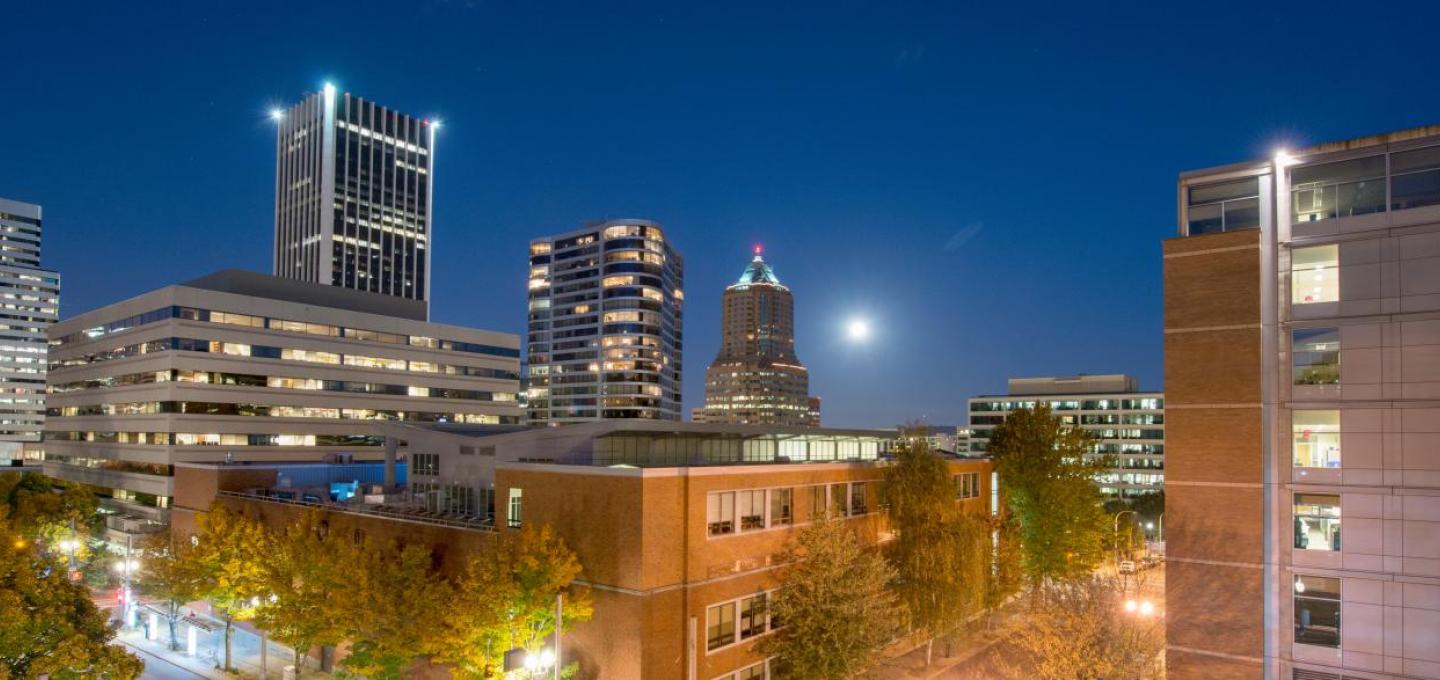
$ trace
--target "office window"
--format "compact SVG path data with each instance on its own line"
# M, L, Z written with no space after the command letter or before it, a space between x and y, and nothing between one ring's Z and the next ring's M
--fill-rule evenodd
M1294 516L1295 548L1300 549L1320 551L1340 551L1340 522L1341 512L1339 495L1296 493L1294 497Z
M1397 210L1440 204L1440 145L1404 152L1391 154L1391 208Z
M765 490L746 490L736 492L736 502L737 506L736 513L740 519L740 531L751 531L765 528Z
M1292 336L1292 366L1293 384L1298 385L1315 385L1338 384L1340 380L1340 345L1338 328L1294 329Z
M769 493L770 509L770 526L776 526L789 525L793 523L793 489L789 488L771 489Z
M507 525L511 528L521 528L523 517L523 489L514 487L510 487L509 491L508 502L508 510Z
M1338 468L1341 464L1341 452L1340 412L1336 410L1294 410L1292 414L1293 444L1294 467L1321 468Z
M867 498L868 484L865 482L856 482L850 484L849 490L850 494L849 515L854 516L864 515L868 513L868 496Z
M1324 302L1333 302L1339 300L1339 258L1338 245L1325 245L1292 249L1291 256L1292 304L1306 304Z
M708 494L707 501L707 525L709 535L714 536L734 533L735 492L722 492Z
M1212 233L1257 228L1259 223L1258 180L1252 177L1234 181L1190 187L1188 191L1187 234L1191 236Z
M766 663L762 662L742 669L734 675L735 680L764 680L769 677L767 672Z
M848 485L843 483L829 485L830 513L830 517L847 517L849 508L847 490Z
M707 650L714 650L735 642L735 602L728 602L723 604L709 607L707 611Z
M1340 579L1296 574L1294 580L1295 642L1305 644L1338 648L1340 643Z
M412 473L416 475L435 476L439 476L439 454L416 453L411 455L412 469Z
M768 599L764 592L751 597L743 598L739 601L739 637L743 640L759 635L767 631L767 609Z
M1290 173L1294 222L1299 223L1380 212L1385 211L1386 199L1385 157L1381 155L1345 161L1293 168Z
M810 514L812 521L822 519L828 515L827 494L827 487L823 485L810 486L811 505L810 508Z

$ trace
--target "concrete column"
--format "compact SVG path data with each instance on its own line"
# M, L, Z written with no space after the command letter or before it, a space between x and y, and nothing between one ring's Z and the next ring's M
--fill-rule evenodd
M397 455L398 441L395 437L386 435L384 445L384 485L387 490L396 485L396 459Z

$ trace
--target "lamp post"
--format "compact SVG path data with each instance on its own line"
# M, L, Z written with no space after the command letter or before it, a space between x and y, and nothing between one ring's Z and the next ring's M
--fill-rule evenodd
M1115 514L1112 533L1112 537L1117 575L1119 574L1119 567L1118 530L1118 526L1120 517L1127 513L1134 515L1138 514L1132 510L1121 510Z
M1158 542L1162 543L1164 542L1163 525L1163 520L1165 513L1161 512L1158 518L1158 534L1157 538Z

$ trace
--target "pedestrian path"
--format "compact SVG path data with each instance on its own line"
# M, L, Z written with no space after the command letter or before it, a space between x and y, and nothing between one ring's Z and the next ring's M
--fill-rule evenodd
M115 640L142 653L141 657L147 664L164 663L201 677L216 680L233 680L238 676L220 670L224 657L224 622L198 613L192 613L176 626L176 649L171 649L167 624L160 618L147 635L148 615L142 613L141 624L131 628L122 628ZM264 664L268 673L262 673L261 638L256 634L237 626L232 629L231 646L231 661L239 677L260 680L282 680L284 668L293 662L293 652L288 647L266 640ZM331 675L307 666L304 675L308 678L327 678ZM189 652L190 629L195 631L194 652Z

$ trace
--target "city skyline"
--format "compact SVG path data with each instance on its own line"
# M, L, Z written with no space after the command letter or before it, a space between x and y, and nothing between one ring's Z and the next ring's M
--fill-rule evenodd
M520 333L525 324L523 267L512 256L532 238L593 219L634 215L663 223L688 262L690 356L713 357L720 315L717 290L733 276L731 260L758 241L787 264L787 280L808 302L796 321L829 423L856 426L887 426L915 417L955 423L968 396L996 391L1009 374L1127 372L1146 388L1161 389L1159 276L1155 240L1174 234L1175 212L1163 180L1183 168L1270 155L1274 148L1425 124L1440 95L1411 87L1406 98L1351 101L1324 98L1313 90L1356 67L1339 55L1318 55L1315 69L1280 82L1262 73L1235 72L1237 55L1165 72L1166 58L1179 65L1189 37L1215 29L1208 21L1163 35L1132 34L1120 23L1071 38L1062 12L1035 23L1025 41L1012 41L1022 19L997 9L977 18L922 12L878 23L864 8L815 19L782 13L742 46L718 47L744 32L743 21L691 14L689 9L595 17L580 7L523 51L503 32L544 23L547 10L436 5L401 20L400 29L428 30L423 73L329 41L278 40L275 50L201 49L208 40L239 40L205 27L258 21L229 9L184 8L163 19L173 35L152 45L130 45L117 27L154 21L143 9L128 19L96 12L49 30L44 8L21 8L20 55L7 79L32 105L8 112L19 128L0 194L47 206L49 266L67 274L64 317L225 266L268 272L274 188L274 129L265 114L328 80L412 114L444 118L436 207L435 320ZM1417 31L1424 21L1350 36L1392 66L1363 74L1372 87L1395 89L1420 80L1435 58L1393 32ZM596 20L631 27L650 54L611 53L583 65L562 45L593 29ZM1320 20L1263 8L1233 28L1237 40L1304 33ZM893 354L845 341L842 324L858 313L883 336L913 329ZM1073 76L1053 69L1058 62L1147 81L1137 88L1105 84L1076 102ZM28 47L105 26L87 49L59 55ZM124 103L106 126L83 125L75 115L93 98ZM203 54L171 71L129 72L138 62L190 50ZM693 360L682 410L700 405L704 389ZM1125 301L1106 315L1072 302L1072 295ZM1204 130L1170 119L1189 107L1206 110ZM1208 107L1217 91L1248 97L1247 107ZM713 30L697 45L675 40L713 19ZM1155 52L1161 65L1127 63L1129 51ZM497 31L496 39L459 41L456 31ZM1124 36L1129 44L1106 51L1087 43ZM301 15L277 31L300 31L312 22ZM967 94L988 86L1003 96L981 100ZM741 103L771 100L762 118ZM695 85L681 77L688 69L703 76ZM998 27L993 37L965 26ZM815 39L787 29L814 28ZM947 351L927 351L941 337Z

